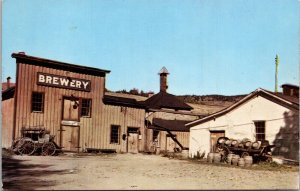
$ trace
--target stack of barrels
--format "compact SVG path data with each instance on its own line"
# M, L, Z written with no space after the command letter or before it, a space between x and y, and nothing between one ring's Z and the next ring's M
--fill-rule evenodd
M251 140L246 138L242 139L244 140L229 139L225 140L224 143L226 146L240 148L245 148L260 149L261 145L261 141L259 141L251 142Z
M253 159L252 156L248 156L240 157L240 155L232 154L228 154L227 159L227 164L236 166L245 167L251 167L253 163Z
M251 140L247 138L241 139L243 140L230 139L226 137L222 137L218 139L218 144L226 145L228 148L232 147L244 149L260 149L262 143L259 141L251 142ZM248 167L252 166L253 162L253 160L252 156L249 156L249 153L242 153L241 158L240 155L235 154L231 153L227 155L227 159L226 160L227 164L243 167ZM209 163L220 163L221 157L222 156L218 153L209 153L207 157Z
M230 153L230 154L227 155L227 161L226 159L227 164L236 166L245 167L251 167L253 163L253 159L252 156L245 156L242 158L238 155ZM221 161L221 154L219 153L208 153L207 158L207 162L210 163L220 163Z

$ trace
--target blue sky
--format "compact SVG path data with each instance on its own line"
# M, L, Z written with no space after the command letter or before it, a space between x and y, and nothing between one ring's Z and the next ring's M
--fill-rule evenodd
M136 88L140 90L159 92L159 81L158 72L164 65L169 71L169 93L180 95L187 94L203 95L208 94L221 94L225 95L246 94L260 87L270 90L274 90L275 57L277 53L280 57L279 74L279 84L288 83L299 84L299 0L199 0L55 0L4 0L2 18L2 81L9 75L15 80L15 60L10 56L14 52L24 51L28 55L88 66L111 70L107 77L106 87L112 91Z

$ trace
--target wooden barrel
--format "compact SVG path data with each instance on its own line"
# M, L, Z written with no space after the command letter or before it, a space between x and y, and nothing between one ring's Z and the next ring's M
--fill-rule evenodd
M221 154L219 153L214 153L213 158L213 162L216 163L220 163L221 159Z
M238 164L238 159L241 157L238 155L234 155L232 158L232 165L233 165L237 166Z
M227 138L225 137L221 137L218 139L218 143L221 144L225 143L225 142Z
M225 141L225 145L230 146L231 146L231 144L232 140L230 139L229 139Z
M238 147L239 142L237 141L239 140L232 140L231 145L235 147Z
M211 163L213 162L214 153L208 153L207 160L210 164Z
M232 156L233 158L234 154L231 154L231 153L227 155L227 159L226 160L227 164L229 164L230 165L232 161Z
M238 166L243 167L245 166L245 163L244 158L239 158L238 161Z
M244 144L245 149L246 148L250 148L252 146L252 142L250 141L246 141Z
M261 142L260 141L256 141L252 143L252 148L255 149L259 149L261 144Z
M244 144L243 143L239 143L238 146L238 148L244 148Z
M245 156L244 159L245 163L245 167L251 167L253 163L253 157L251 156Z

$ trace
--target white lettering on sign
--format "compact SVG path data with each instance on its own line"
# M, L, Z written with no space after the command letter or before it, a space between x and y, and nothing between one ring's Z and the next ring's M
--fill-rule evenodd
M53 77L53 84L58 85L59 85L58 81L58 77Z
M38 81L43 83L44 81L45 83L45 79L44 75L39 75L39 77Z
M86 91L90 91L91 85L91 84L90 80L88 80L72 78L64 76L59 76L50 74L42 73L38 72L38 75L37 80L38 78L37 84L42 85L52 86L64 88L71 89Z

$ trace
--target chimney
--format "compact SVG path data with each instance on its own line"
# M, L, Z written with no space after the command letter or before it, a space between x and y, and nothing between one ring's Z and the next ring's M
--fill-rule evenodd
M283 90L283 95L298 97L299 97L299 86L294 85L290 84L284 84L281 86Z
M11 77L7 77L7 85L6 89L10 88L10 81Z
M160 92L167 92L168 87L167 82L167 75L169 74L168 70L164 67L160 70L159 74L160 76Z

